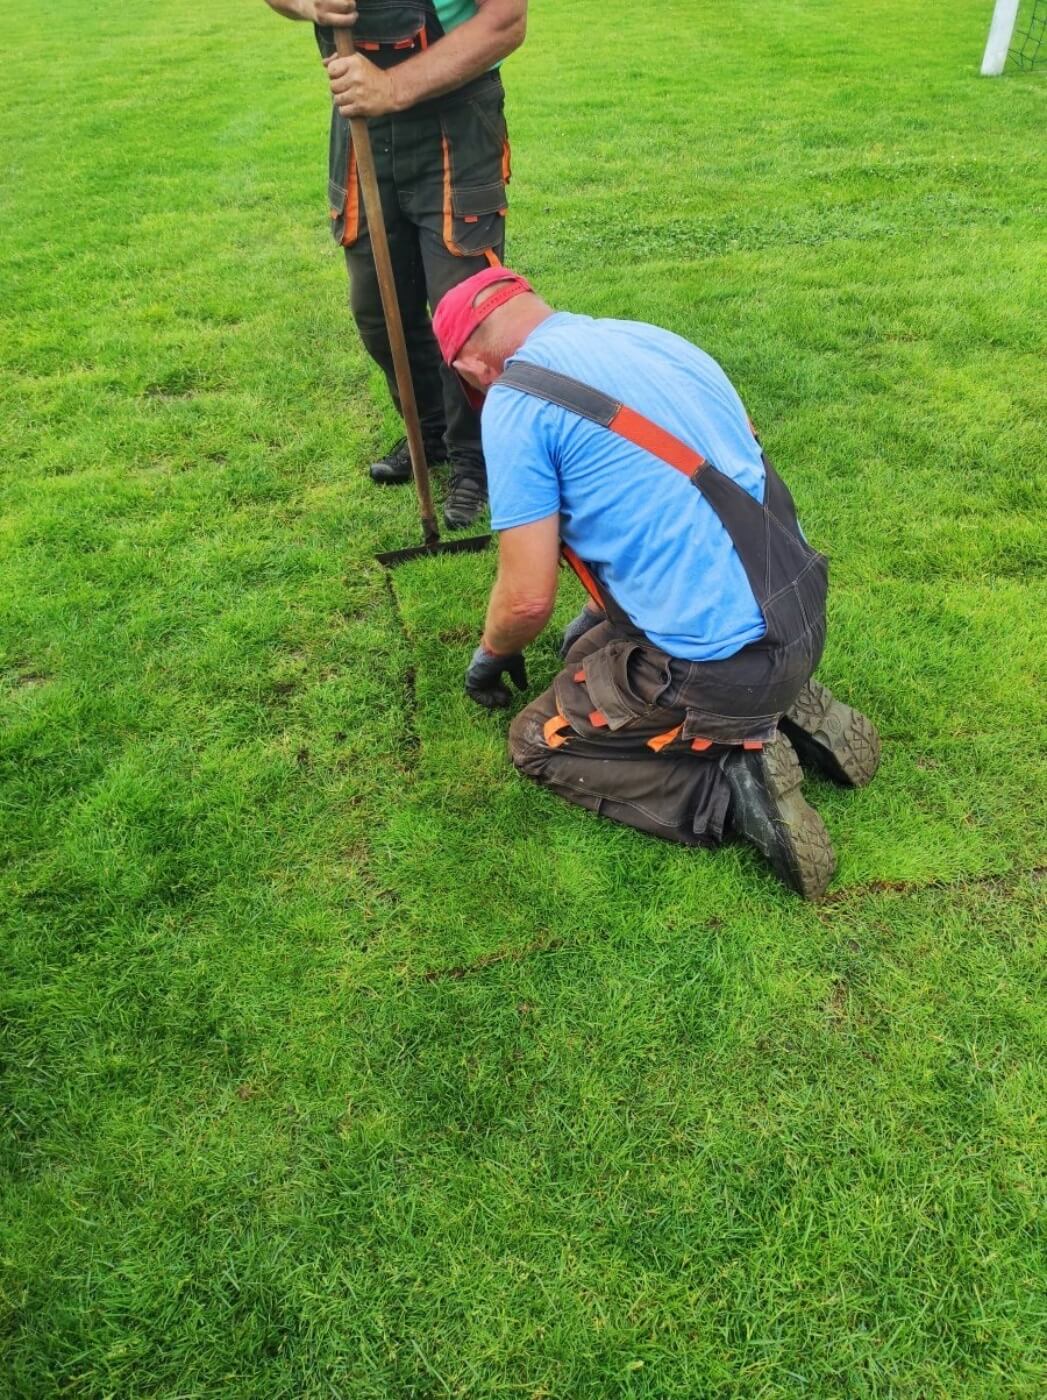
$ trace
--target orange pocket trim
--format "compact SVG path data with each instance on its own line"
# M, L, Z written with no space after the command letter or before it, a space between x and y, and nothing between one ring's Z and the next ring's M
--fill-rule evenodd
M548 747L555 749L564 745L568 738L562 731L570 728L569 722L561 714L557 713L546 720L543 726L543 737Z
M472 256L454 241L454 221L452 191L452 179L450 150L447 138L443 135L442 140L443 170L443 241L446 248L452 255L460 257ZM489 248L474 256L484 256L490 266L497 267L502 265L500 260L493 250ZM479 222L479 215L463 215L463 222L469 224Z
M675 740L679 735L683 727L681 722L681 724L670 730L658 735L654 736L647 741L647 746L656 753L660 752L664 748Z
M355 148L350 144L347 171L347 187L343 233L341 241L343 246L351 246L359 237L359 209L360 197Z
M713 740L702 738L697 738L692 741L691 747L693 751L700 752L705 751L712 746Z
M591 725L595 728L600 728L607 727L608 721L605 715L597 709L589 713L588 718Z
M455 242L453 236L453 220L451 166L449 144L445 135L442 139L443 173L443 240L446 248L453 256L464 256L464 252Z

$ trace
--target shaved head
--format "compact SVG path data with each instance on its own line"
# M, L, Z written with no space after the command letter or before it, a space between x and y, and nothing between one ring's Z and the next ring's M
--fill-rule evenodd
M528 292L515 297L493 311L477 328L463 347L462 356L476 356L488 362L501 373L505 361L514 354L536 325L553 313L553 309L534 293ZM480 289L471 305L478 308L499 291L496 284Z
M553 314L553 309L534 292L526 278L497 263L467 278L446 293L434 311L433 326L443 357L463 381L467 396L474 407L478 407L482 396L503 371L506 362L521 346L538 325Z

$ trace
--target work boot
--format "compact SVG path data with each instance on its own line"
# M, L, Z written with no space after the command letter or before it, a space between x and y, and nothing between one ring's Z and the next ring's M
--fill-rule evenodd
M807 804L801 792L802 770L789 740L780 735L760 750L734 750L725 760L722 767L731 789L732 799L728 819L733 829L760 849L782 881L805 898L816 901L825 891L836 868L836 857L827 831L819 815Z
M826 686L811 678L781 721L781 725L804 765L816 767L837 783L854 787L862 787L871 781L879 766L881 754L880 736L868 717L836 699Z
M369 469L371 478L376 484L389 485L397 485L409 482L412 478L412 469L409 449L406 437L398 440L384 457L372 463ZM427 463L430 467L446 459L446 452L441 439L423 443Z
M487 492L485 483L482 478L474 474L456 474L451 477L450 488L444 506L444 520L449 529L463 529L474 523L481 514L487 501Z

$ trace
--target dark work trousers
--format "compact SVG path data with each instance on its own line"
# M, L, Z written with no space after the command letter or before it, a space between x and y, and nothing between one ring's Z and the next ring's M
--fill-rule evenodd
M469 406L456 375L443 363L432 329L430 312L448 290L481 269L503 261L509 152L503 108L504 92L498 73L488 73L446 96L369 123L392 262L423 435L428 447L443 440L455 474L484 476L478 413ZM366 349L384 373L395 404L400 405L356 164L346 121L333 112L330 193L333 234L344 249L350 280L350 307Z
M692 662L674 658L607 621L591 629L574 645L553 684L514 718L508 745L513 763L523 774L549 787L569 801L636 829L690 846L714 846L722 840L730 795L721 762L737 748L738 740L718 742L708 732L742 734L751 741L768 742L774 739L778 719L790 706L816 665L825 630L814 633L784 669L770 652L747 649L721 662ZM736 711L729 725L711 713L711 709ZM810 658L796 665L805 650Z
M801 535L790 493L765 455L765 498L759 502L678 438L581 382L534 365L511 364L497 383L556 403L638 444L686 475L711 505L734 545L765 623L765 636L720 661L691 661L668 656L639 629L580 559L572 561L584 583L600 590L609 619L579 638L551 687L517 716L510 729L510 754L518 769L572 801L632 827L689 845L716 844L722 838L730 797L722 763L739 745L758 747L775 739L778 722L814 672L824 647L827 562Z

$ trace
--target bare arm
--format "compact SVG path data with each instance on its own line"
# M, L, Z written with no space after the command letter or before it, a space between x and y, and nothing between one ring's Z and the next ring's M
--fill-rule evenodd
M289 19L316 23L324 26L347 27L355 23L357 15L356 0L265 0L271 9Z
M525 38L527 0L478 0L478 13L422 52L384 72L358 54L352 58L333 57L326 61L333 97L343 116L374 116L407 109L424 100L450 92L485 72L520 46ZM296 0L279 0L292 5Z
M550 617L555 603L559 558L559 514L554 513L536 522L502 531L499 535L499 560L498 573L489 601L483 639L484 648L496 655L507 655L521 650L542 631Z
M275 11L288 19L315 22L313 0L266 0L267 4Z

